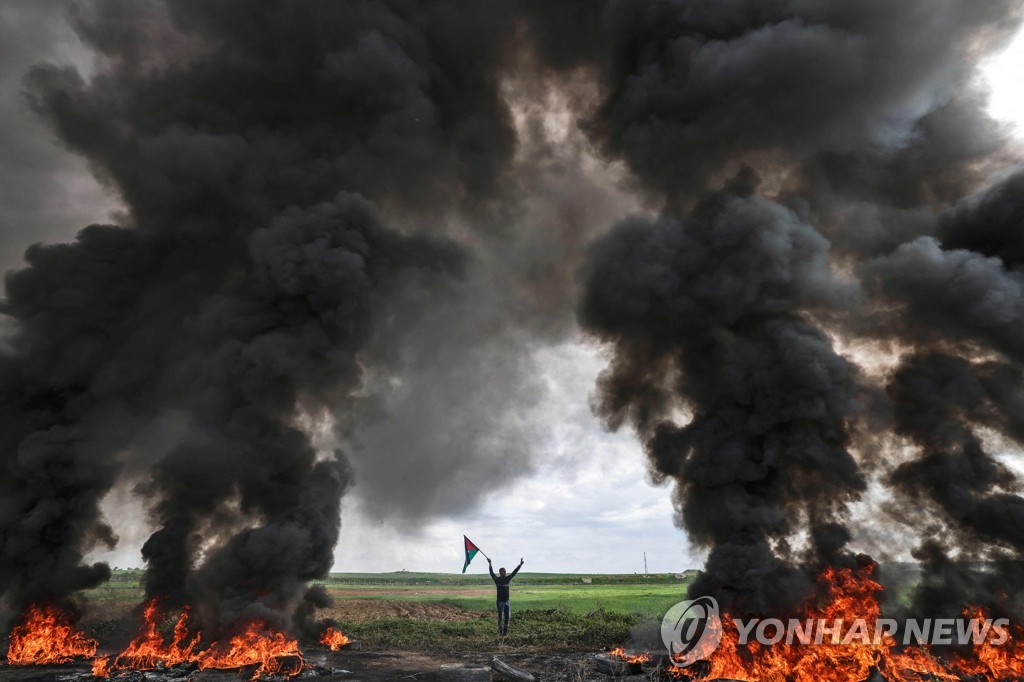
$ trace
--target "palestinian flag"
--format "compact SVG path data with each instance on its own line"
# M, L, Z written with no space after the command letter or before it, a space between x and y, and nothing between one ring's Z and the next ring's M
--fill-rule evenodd
M465 563L461 573L465 573L469 565L472 560L480 550L475 544L464 535Z

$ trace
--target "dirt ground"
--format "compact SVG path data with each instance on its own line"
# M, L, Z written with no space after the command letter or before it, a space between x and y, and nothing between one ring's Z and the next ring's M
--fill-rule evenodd
M481 616L479 612L465 610L449 604L391 600L369 600L348 599L336 602L333 610L344 620L362 622L382 619L405 618L453 622L475 620Z
M345 599L336 601L330 612L330 616L348 621L363 622L384 619L405 618L454 622L475 620L481 616L481 612L466 610L450 604L396 600L372 599ZM90 605L87 618L95 620L115 620L126 619L137 605L124 603L99 603ZM129 622L125 620L124 626L128 626Z
M491 653L468 654L462 657L396 652L357 652L332 654L335 658L327 660L330 666L345 666L352 672L352 676L338 679L364 680L371 682L390 680L419 680L425 682L433 682L440 680L439 669L442 664L459 663L478 666L489 667L491 658L495 656L508 664L531 673L539 680L546 682L576 682L603 681L636 682L655 679L654 670L648 671L642 675L614 678L593 672L590 653L573 652L557 653L520 653L509 651L496 651ZM495 674L494 680L504 679Z
M406 596L419 595L430 596L434 595L471 597L490 596L494 595L494 587L488 588L468 588L464 589L442 588L427 588L412 590L408 589L384 588L351 589L337 588L328 588L328 593L333 596L346 597L391 596Z
M615 679L621 682L638 682L655 678L653 670L639 676L612 678L594 673L589 662L589 654L576 652L558 653L519 653L504 651L468 655L464 657L393 651L383 652L344 651L336 653L314 654L306 657L310 662L331 668L335 673L300 677L295 680L316 680L320 682L381 682L393 680L417 680L421 682L438 682L440 665L454 663L488 666L493 655L509 664L532 673L540 680L555 682L578 682ZM0 680L7 682L94 682L85 664L31 668L27 667L8 667L0 664ZM173 680L167 675L151 672L137 679L149 682L184 682L241 682L248 678L240 671L197 671L184 678L178 677Z

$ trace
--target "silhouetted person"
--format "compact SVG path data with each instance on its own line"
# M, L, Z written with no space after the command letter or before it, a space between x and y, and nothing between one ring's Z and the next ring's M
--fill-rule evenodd
M520 563L512 573L507 575L505 567L499 568L499 575L495 575L492 566L491 561L488 557L489 572L496 586L497 593L498 628L499 635L503 636L507 634L510 620L510 608L509 585L510 581L515 577L524 563L524 561L521 557Z

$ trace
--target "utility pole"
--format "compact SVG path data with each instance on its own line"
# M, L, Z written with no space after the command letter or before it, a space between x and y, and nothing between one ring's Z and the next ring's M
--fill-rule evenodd
M645 550L643 554L644 556L644 575L647 576L648 574L648 569L646 553Z

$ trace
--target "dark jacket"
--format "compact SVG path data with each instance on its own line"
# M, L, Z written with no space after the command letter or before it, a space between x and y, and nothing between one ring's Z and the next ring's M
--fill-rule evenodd
M495 582L497 590L497 601L509 601L509 583L516 575L520 569L522 564L516 567L511 573L504 576L496 575L489 563L489 570L492 580Z

